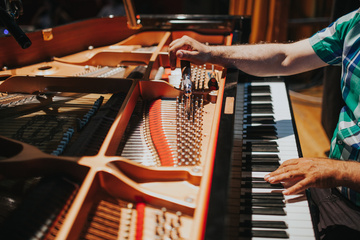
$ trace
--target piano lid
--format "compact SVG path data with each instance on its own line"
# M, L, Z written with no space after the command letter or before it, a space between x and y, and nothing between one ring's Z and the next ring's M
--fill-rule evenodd
M132 0L123 0L128 22L128 27L132 29L155 30L190 30L205 33L213 33L215 32L219 34L224 33L230 33L236 30L240 30L250 25L250 16L221 15L192 14L137 14L135 7Z

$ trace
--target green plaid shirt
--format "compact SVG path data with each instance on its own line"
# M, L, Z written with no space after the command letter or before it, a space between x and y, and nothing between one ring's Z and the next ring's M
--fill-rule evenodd
M338 124L331 141L330 158L345 160L353 160L360 161L360 70L360 9L348 14L340 18L329 26L311 37L309 41L317 55L325 62L332 65L341 65L342 69L341 86L342 96L346 104L342 109L340 113ZM339 190L348 198L360 207L360 193L354 191L345 187L340 187Z

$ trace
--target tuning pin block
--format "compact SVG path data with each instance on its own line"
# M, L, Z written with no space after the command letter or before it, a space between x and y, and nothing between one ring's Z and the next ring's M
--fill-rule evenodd
M202 137L203 105L203 98L196 98L192 97L191 102L191 106L189 114L184 107L185 97L181 97L183 98L178 99L178 103L176 116L177 146L177 165L180 166L197 165L200 163L201 141Z
M181 239L180 235L181 219L182 213L179 211L174 214L174 213L167 212L166 208L162 208L162 209L157 211L156 216L156 223L154 232L155 234L155 239L168 239L170 240Z

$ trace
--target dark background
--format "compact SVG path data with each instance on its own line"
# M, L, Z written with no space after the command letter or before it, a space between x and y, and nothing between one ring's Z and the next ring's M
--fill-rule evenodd
M228 0L178 0L174 1L164 0L134 0L135 7L137 14L216 14L228 14L229 2ZM77 21L97 17L97 15L101 9L107 2L107 0L51 0L59 7L68 14L72 21ZM37 11L44 5L44 0L23 0L24 13L17 21L19 25L32 25L32 20Z

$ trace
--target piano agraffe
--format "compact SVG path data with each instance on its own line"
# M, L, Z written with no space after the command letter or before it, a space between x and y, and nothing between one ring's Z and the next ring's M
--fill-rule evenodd
M128 30L124 18L90 20L30 34L33 46L24 52L10 39L0 39L1 44L0 125L0 172L3 177L0 183L0 235L9 239L240 239L282 238L313 239L314 235L306 199L302 201L284 199L279 191L282 186L269 186L261 180L263 174L273 169L286 158L298 156L291 116L283 83L254 83L250 81L239 82L239 72L207 64L203 66L192 65L192 79L194 87L190 111L186 111L179 70L170 71L167 50L170 41L187 34L203 42L230 45L240 37L245 38L248 18L230 18L229 22L238 21L236 30L220 29ZM209 82L215 82L219 86L215 89L209 89ZM290 210L288 205L295 201L296 210Z

